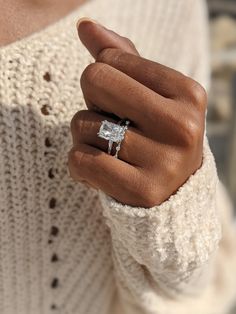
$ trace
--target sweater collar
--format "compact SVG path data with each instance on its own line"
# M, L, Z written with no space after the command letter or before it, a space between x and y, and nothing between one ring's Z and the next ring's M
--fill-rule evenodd
M103 4L107 5L107 0L89 0L59 20L49 25L43 29L19 40L4 46L0 47L0 103L23 103L30 102L32 98L37 99L45 98L45 83L49 82L51 90L61 89L65 88L61 84L63 73L67 72L67 78L70 84L80 75L80 71L89 63L93 60L86 48L82 44L78 37L76 26L78 19L82 17L90 17L96 20L104 19ZM34 91L38 95L31 95Z

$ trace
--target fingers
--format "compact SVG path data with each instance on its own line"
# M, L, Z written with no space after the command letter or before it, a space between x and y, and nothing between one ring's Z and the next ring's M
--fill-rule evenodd
M198 103L200 98L201 105L205 107L207 102L206 93L202 86L195 81L175 70L155 62L140 57L136 48L132 42L127 38L123 37L99 24L92 20L84 18L78 21L77 26L79 36L82 42L98 62L106 63L131 77L142 84L159 94L165 97L174 99L182 99L186 100L190 99L191 102ZM194 95L192 92L194 90Z
M94 104L104 112L112 113L119 118L127 118L131 120L136 129L149 138L161 142L167 142L174 145L178 144L181 140L184 133L189 134L188 129L195 126L191 122L195 113L189 109L190 105L190 100L185 107L181 105L176 101L163 97L116 69L106 64L100 63L95 63L89 65L82 74L81 81L81 85L86 103L89 109Z
M118 48L133 54L138 55L138 53L135 47L132 42L127 39L108 29L92 20L85 18L78 20L77 26L78 34L82 42L96 60L98 56L103 49L110 48Z
M74 147L77 147L81 144L86 144L101 150L102 151L107 153L108 149L108 141L97 136L97 134L100 128L102 121L107 120L116 124L118 121L92 111L83 110L76 113L73 118L71 122L71 129ZM137 154L138 151L140 151L141 147L148 147L149 143L147 139L143 136L133 127L129 126L128 130L126 131L125 136L121 144L121 148L119 152L119 159L124 161L134 166L138 166L144 163L143 157L144 158L143 154ZM113 147L112 155L116 154L115 153L115 148L117 144L114 142Z
M135 123L138 128L145 129L153 118L153 114L161 112L162 107L166 106L166 99L163 97L157 94L145 86L136 81L125 74L110 66L102 63L95 63L89 65L82 74L80 81L85 100L90 109L92 103L103 111L114 114L120 118L128 118Z
M188 91L185 87L184 81L188 79L185 75L175 70L168 67L127 52L120 49L109 48L101 51L97 57L97 61L107 64L126 74L142 84L146 86L157 93L165 97L174 99L175 98L179 98L188 96Z
M120 118L128 118L133 122L135 127L147 137L157 141L174 145L179 145L185 139L190 134L189 139L187 139L187 146L191 141L191 130L196 128L196 118L201 118L200 125L205 117L205 110L206 106L205 93L198 83L195 84L193 80L187 80L184 87L187 91L188 97L178 100L166 98L162 96L120 71L104 63L97 62L86 67L81 77L81 86L87 106L90 108L94 105L104 112L111 113Z
M143 180L141 180L141 175L138 170L134 167L101 151L98 149L85 144L80 144L80 146L72 148L69 153L68 156L69 171L72 178L79 181L82 179L86 180L90 185L100 189L107 194L117 199L118 197L121 203L137 205L137 191L140 187L139 186ZM140 199L139 204L140 206Z

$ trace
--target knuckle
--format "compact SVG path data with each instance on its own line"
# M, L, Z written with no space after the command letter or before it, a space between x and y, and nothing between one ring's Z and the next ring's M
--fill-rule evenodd
M120 54L122 51L120 49L112 48L106 48L108 49L104 49L100 52L98 57L97 60L99 62L109 63L113 61L116 56Z
M123 38L128 45L132 48L135 48L135 46L133 42L128 38L127 37L123 37Z
M182 124L182 142L184 146L191 147L195 147L195 146L199 141L201 138L203 133L203 129L201 125L197 122L191 119L186 119Z
M114 48L106 48L108 49L103 49L99 54L97 58L97 61L100 62L108 62L113 59L114 53Z
M139 188L140 193L138 193L138 197L140 200L141 206L148 208L150 208L156 206L158 203L156 190L154 186L151 182L143 182L141 186Z
M80 82L82 89L87 85L96 84L96 82L100 82L100 81L108 69L108 65L107 65L103 63L96 62L88 65L83 72L81 76Z
M68 164L70 175L72 178L77 179L81 177L82 177L82 166L81 168L83 157L84 157L84 153L77 148L79 147L74 147L69 151L68 156Z
M75 169L77 169L77 164L78 156L76 156L76 152L75 148L72 148L68 153L68 167L70 175L71 178L76 179L78 178L77 173L76 175Z
M73 116L70 124L71 132L78 132L82 131L84 123L86 120L88 114L88 110L80 110Z
M154 193L149 193L151 192L144 194L142 198L142 204L143 204L142 206L146 208L151 208L157 205L158 205L157 197L152 194Z
M181 166L183 155L181 150L174 149L174 150L167 158L164 164L163 164L165 168L165 178L167 181L168 182L174 182L176 179L176 175L179 171L179 169Z
M199 83L194 80L190 79L187 79L185 83L185 87L187 91L189 97L192 103L198 107L199 108L206 109L207 101L207 93L205 89Z

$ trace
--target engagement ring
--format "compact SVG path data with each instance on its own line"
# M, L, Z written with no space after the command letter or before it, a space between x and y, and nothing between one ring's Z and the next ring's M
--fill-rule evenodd
M113 145L113 143L117 143L116 150L115 156L113 157L118 158L118 154L120 150L121 146L121 143L124 138L126 130L128 129L128 124L129 126L130 122L128 119L123 119L118 122L118 124L113 123L106 120L102 121L102 123L100 129L98 133L98 137L105 139L109 141L108 148L108 154L111 154Z

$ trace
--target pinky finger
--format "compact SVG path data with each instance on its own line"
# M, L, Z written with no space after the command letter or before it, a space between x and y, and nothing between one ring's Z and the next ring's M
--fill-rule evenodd
M110 196L111 196L122 203L134 206L140 205L140 194L137 192L140 191L141 174L138 169L121 160L117 159L113 156L109 155L101 150L85 144L80 144L80 145L71 149L68 154L68 164L70 175L75 181L85 180L93 187L101 190Z

